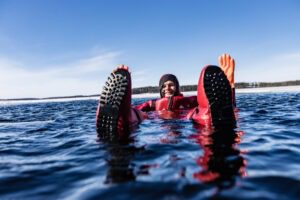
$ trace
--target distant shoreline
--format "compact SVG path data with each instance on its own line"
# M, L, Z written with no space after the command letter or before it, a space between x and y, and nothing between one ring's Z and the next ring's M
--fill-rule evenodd
M63 96L53 97L37 98L20 98L4 99L0 99L0 101L24 101L41 100L46 100L61 99L65 99L80 98L95 97L99 97L99 95L74 95L72 96Z
M243 93L272 93L293 92L300 92L300 85L295 85L297 86L290 86L270 87L250 88L240 88L236 89L236 94ZM63 96L54 97L38 98L22 98L4 99L0 99L0 102L5 102L14 101L18 102L19 101L39 101L60 100L67 100L65 101L72 99L76 100L77 99L98 99L100 95L101 94L96 94L98 95L83 95ZM140 94L133 94L132 97L135 98L158 98L160 94L156 93L142 93ZM197 91L187 91L182 93L187 96L196 95Z

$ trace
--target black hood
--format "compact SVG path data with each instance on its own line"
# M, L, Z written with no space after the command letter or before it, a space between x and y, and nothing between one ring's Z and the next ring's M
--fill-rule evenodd
M163 85L166 81L170 81L174 82L176 90L175 88L175 91L174 96L176 96L180 94L180 86L178 80L176 76L172 74L167 74L163 75L160 79L159 84L159 89L161 98L165 96L163 95L162 91Z

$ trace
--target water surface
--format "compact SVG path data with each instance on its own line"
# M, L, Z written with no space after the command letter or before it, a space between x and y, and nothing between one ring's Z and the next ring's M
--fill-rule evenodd
M128 139L120 141L106 141L98 138L95 129L95 113L97 105L97 100L81 100L61 102L40 102L5 104L0 104L0 199L161 199L209 199L213 198L232 199L298 199L300 195L300 93L280 93L270 94L237 94L238 114L238 128L234 130L225 130L213 133L205 128L196 126L188 120L165 120L154 118L145 121L136 128ZM132 103L136 104L148 99L134 99Z

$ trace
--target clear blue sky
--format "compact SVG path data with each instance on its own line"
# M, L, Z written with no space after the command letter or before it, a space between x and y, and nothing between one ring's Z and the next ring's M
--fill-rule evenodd
M0 98L42 97L100 93L103 84L110 71L118 64L123 63L129 65L132 72L133 87L150 86L157 85L161 75L165 73L172 73L177 75L181 84L196 84L200 70L206 64L217 64L217 57L226 51L236 59L236 82L275 81L283 81L300 79L300 1L294 0L142 0L0 0Z

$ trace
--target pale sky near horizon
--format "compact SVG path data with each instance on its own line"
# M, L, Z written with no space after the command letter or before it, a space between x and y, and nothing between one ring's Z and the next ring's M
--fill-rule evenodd
M181 0L28 0L0 0L0 99L9 98L42 97L99 94L108 75L115 66L122 63L129 65L132 76L133 87L152 86L157 85L161 75L165 73L172 73L176 75L182 85L189 84L196 84L201 68L208 64L216 65L218 56L225 52L230 54L236 59L236 82L274 82L300 79L300 1L296 0Z

